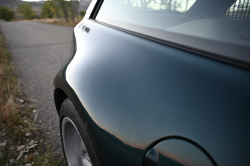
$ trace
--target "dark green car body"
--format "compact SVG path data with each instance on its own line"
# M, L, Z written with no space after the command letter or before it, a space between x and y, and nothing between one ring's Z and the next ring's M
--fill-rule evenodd
M193 165L246 166L250 165L250 72L248 64L243 65L197 51L186 49L139 35L95 21L95 10L99 9L101 4L97 2L90 12L74 29L74 36L70 58L58 73L54 81L54 88L55 102L58 112L63 101L68 97L72 101L81 117L85 121L98 155L103 165L113 166L172 165L170 166ZM148 152L153 149L152 153L157 156L155 162ZM172 156L177 153L180 158ZM167 144L173 145L172 149Z

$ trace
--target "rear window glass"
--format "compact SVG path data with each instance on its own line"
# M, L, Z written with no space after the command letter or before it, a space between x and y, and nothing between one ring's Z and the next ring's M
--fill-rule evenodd
M119 0L104 0L103 4L96 18L96 20L103 22L126 29L164 40L181 45L229 57L247 62L250 62L250 0Z

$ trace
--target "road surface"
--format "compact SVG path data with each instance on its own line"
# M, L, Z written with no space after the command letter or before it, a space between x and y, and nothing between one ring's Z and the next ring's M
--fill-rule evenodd
M25 91L29 98L37 100L37 107L38 115L37 122L41 121L41 124L47 127L52 127L52 130L47 132L47 137L52 140L52 142L61 154L62 149L59 128L59 119L57 115L53 100L53 79L60 68L68 58L70 50L70 44L72 39L73 29L72 27L67 27L40 23L26 22L4 22L0 24L1 30L9 49L12 59L11 59L14 65L15 71L23 86L23 90Z

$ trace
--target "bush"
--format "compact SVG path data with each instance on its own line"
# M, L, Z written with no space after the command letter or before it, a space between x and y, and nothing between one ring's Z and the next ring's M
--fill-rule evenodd
M35 17L35 13L32 9L32 8L31 4L22 4L24 5L19 5L17 9L17 11L21 14L22 14L25 19L34 19Z
M35 14L34 19L41 19L41 16L40 15L36 15Z
M55 10L56 11L54 2L52 1L46 1L42 6L42 11L41 16L44 18L53 18L56 14Z
M0 19L4 19L6 21L12 21L10 20L14 19L14 12L9 10L8 8L4 7L0 7Z

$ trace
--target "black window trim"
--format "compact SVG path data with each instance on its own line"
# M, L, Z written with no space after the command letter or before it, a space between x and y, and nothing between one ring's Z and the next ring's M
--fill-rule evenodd
M95 20L98 13L101 7L104 0L97 0L97 1L90 15L89 19L91 19Z

